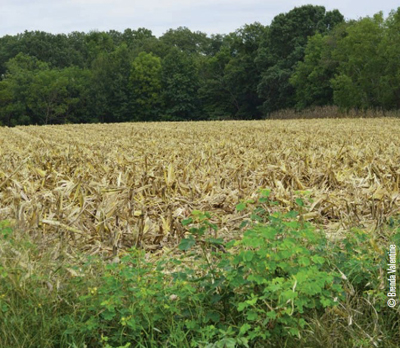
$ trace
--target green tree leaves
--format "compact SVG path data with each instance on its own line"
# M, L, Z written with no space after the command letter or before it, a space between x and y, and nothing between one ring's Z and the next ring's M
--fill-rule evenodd
M384 19L383 14L379 13L372 17L368 17L337 26L334 30L330 30L326 36L318 34L309 39L305 52L304 61L299 62L290 81L296 90L296 105L299 109L311 106L334 104L347 111L351 109L365 110L370 108L388 110L400 107L400 69L396 58L399 54L400 34L400 8L390 14L388 18Z
M91 103L88 105L91 109L89 112L93 113L101 122L118 122L129 121L131 116L130 103L130 98L128 86L129 82L129 76L131 68L131 54L126 45L122 44L114 52L108 52L105 48L105 52L101 52L93 62L91 69L91 78L89 90Z
M182 52L176 48L171 50L169 54L164 59L162 63L162 85L163 91L162 96L165 107L164 111L166 120L173 120L178 121L198 119L201 115L197 94L199 87L198 67L193 57Z
M375 107L379 105L380 84L382 59L380 52L380 43L384 36L383 19L383 14L378 14L371 18L365 18L349 26L346 31L346 35L342 40L338 41L337 47L333 53L333 57L339 61L338 73L332 81L334 92L334 102L341 107L346 109L353 108L365 109L369 107Z
M88 73L78 68L51 69L47 64L36 59L36 58L20 54L7 63L8 72L0 83L0 119L4 124L9 126L19 124L37 123L41 124L56 123L63 123L74 120L69 120L69 116L83 99L83 91L88 79Z
M273 111L291 108L301 109L335 104L343 110L370 108L388 110L400 108L400 70L398 62L400 51L400 9L394 11L385 19L381 13L354 21L345 21L338 10L326 11L323 6L304 5L276 16L269 27L258 23L248 24L227 35L210 35L181 27L169 30L157 39L148 28L119 31L60 34L56 35L35 31L0 38L0 123L4 125L60 123L65 122L116 122L170 120L230 119L258 119L266 117Z
M289 81L295 87L296 93L296 109L303 109L307 107L329 105L333 102L333 90L331 84L331 80L334 76L338 64L332 58L332 38L318 33L310 38L306 47L304 61L300 61Z
M136 57L132 63L129 82L132 95L133 111L135 120L146 121L152 121L156 120L160 117L161 107L161 73L162 69L161 64L161 59L150 53L141 52L138 57Z
M270 26L267 37L260 50L256 61L262 71L262 78L258 88L259 96L264 99L263 108L264 112L268 113L275 110L294 107L295 103L295 92L293 86L289 81L293 74L297 64L304 59L304 53L308 38L318 33L324 34L328 32L338 24L343 21L343 17L338 11L326 12L324 7L320 6L306 5L294 9L285 14L281 14L275 17Z

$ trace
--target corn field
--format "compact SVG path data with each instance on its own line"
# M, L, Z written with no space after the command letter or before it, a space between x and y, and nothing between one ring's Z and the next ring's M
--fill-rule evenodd
M68 245L77 246L89 253L110 252L136 246L155 251L176 244L185 232L180 221L196 209L211 212L217 224L224 227L220 233L232 234L245 213L236 211L235 207L239 202L253 197L259 188L270 188L281 210L293 209L293 197L306 190L312 199L305 218L323 226L334 233L351 226L382 225L389 216L399 213L400 201L400 119L388 118L384 119L360 119L237 121L182 123L153 123L40 126L0 128L0 219L12 220L21 230L41 237L45 240L62 240Z

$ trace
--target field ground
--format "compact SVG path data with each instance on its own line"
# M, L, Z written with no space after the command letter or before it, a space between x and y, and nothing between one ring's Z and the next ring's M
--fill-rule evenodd
M307 195L311 198L307 218L335 234L352 226L380 226L386 218L398 212L400 207L400 118L370 119L231 121L176 123L94 124L88 125L38 126L0 128L0 220L7 219L15 222L19 228L51 239L60 237L90 253L105 252L138 245L149 250L160 249L179 240L184 232L180 222L195 209L212 212L214 221L224 227L220 233L231 233L243 214L235 211L238 202L252 198L259 188L270 188L283 211L290 209L294 197Z
M396 255L391 246L400 244L400 118L376 119L282 120L227 122L109 124L0 128L0 347L54 347L294 347L399 347L400 307L388 292L397 290L389 278L388 261L395 269ZM288 214L268 214L277 210ZM210 215L193 210L208 211Z

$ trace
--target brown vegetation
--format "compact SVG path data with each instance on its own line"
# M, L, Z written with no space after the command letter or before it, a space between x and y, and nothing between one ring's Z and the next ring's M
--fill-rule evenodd
M272 119L321 119L348 118L378 118L387 117L398 118L400 114L399 110L388 111L380 110L369 109L365 110L359 110L353 109L346 111L342 110L336 106L324 106L322 107L318 107L310 108L299 111L292 109L286 109L272 112L269 118Z
M293 197L307 190L312 200L306 218L324 225L333 232L351 226L361 226L373 223L378 227L388 216L398 213L400 206L400 120L391 118L381 119L362 119L235 121L183 123L149 123L97 125L35 126L10 128L0 128L0 219L11 219L22 229L47 238L61 238L90 252L113 251L132 246L139 246L152 250L176 243L184 232L180 221L195 209L212 212L217 222L230 229L221 231L232 233L244 214L235 211L235 206L242 200L251 198L259 188L271 188L275 199L283 210L292 208Z

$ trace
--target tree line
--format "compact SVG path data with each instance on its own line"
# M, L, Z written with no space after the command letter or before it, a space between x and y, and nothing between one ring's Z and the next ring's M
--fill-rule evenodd
M183 27L169 30L158 38L145 28L134 30L61 34L55 35L39 31L26 32L13 36L7 35L0 38L0 124L10 126L31 124L148 121L170 121L224 119L261 119L280 109L294 108L298 110L315 106L336 105L343 110L372 108L383 110L400 109L400 7L385 19L381 12L372 17L346 21L338 10L327 11L321 6L305 5L276 16L268 27L258 23L246 25L227 35L210 35Z

